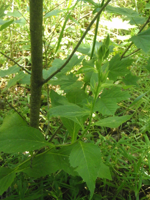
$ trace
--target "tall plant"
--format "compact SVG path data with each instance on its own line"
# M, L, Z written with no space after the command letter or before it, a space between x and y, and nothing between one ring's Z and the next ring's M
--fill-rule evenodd
M108 0L106 3L98 4L90 0L89 3L93 4L97 13L91 22L71 54L66 60L56 59L49 70L42 70L42 20L43 0L30 0L30 22L31 44L31 58L32 62L31 81L31 99L30 122L30 126L16 113L5 118L3 123L0 128L0 151L7 153L15 153L29 151L31 156L27 158L22 162L19 163L13 168L0 167L0 195L12 184L17 173L24 172L27 176L36 178L57 172L59 170L63 170L69 174L75 176L81 176L86 183L91 193L90 200L93 195L97 177L111 179L110 169L103 162L100 147L89 141L85 142L84 138L88 135L88 131L91 126L98 126L116 128L131 118L131 116L123 115L118 116L114 114L119 107L118 102L129 99L130 95L125 91L122 90L122 86L115 84L118 77L124 77L123 82L129 86L132 80L132 84L136 84L135 78L130 72L128 68L131 64L133 60L129 58L124 58L124 54L121 56L117 54L109 60L110 50L110 39L109 35L104 39L103 43L98 43L96 49L96 36L94 40L92 49L79 47L82 41L97 18L97 24L96 29L98 29L99 16L105 8L108 12L114 12L124 14L129 18L139 19L139 15L130 9L107 6L111 0ZM71 139L62 144L55 144L54 139L57 132L50 138L46 140L46 135L41 133L39 129L39 117L41 90L45 83L53 85L60 85L61 90L64 91L64 96L60 95L52 89L50 93L51 104L51 108L47 111L48 119L55 117L60 117L61 122L60 127L64 126ZM149 46L144 42L144 48L139 41L139 38L147 40L146 36L150 29L146 30L141 33L142 30L148 22L148 19L137 36L133 36L131 39L139 49L140 47L147 52ZM79 57L75 54L76 50L89 56L89 60L83 56ZM76 73L71 71L73 67L82 63L82 66ZM59 39L57 48L59 48L60 41L68 19L67 17ZM19 72L14 82L26 75ZM96 122L92 117L98 113ZM84 78L77 79L81 73ZM4 26L6 27L12 23L11 21ZM6 89L13 85L9 83ZM30 74L27 70L28 77Z

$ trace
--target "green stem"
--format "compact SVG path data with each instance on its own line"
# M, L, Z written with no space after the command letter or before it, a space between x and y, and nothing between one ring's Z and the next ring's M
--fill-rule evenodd
M96 24L95 33L93 43L92 50L91 54L90 59L92 59L94 52L96 41L98 29L99 24L100 16L98 16Z

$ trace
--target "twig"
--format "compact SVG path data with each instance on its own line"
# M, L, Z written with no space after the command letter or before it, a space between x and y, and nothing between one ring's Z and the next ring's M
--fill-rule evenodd
M133 44L133 42L131 42L131 43L124 52L121 56L121 59L126 58L124 56L129 49ZM142 31L149 22L150 20L150 15L149 17L143 26L142 26L137 35ZM132 52L131 54L133 54Z
M49 142L51 142L53 139L57 134L61 128L62 128L63 124L61 124L56 131L48 141Z
M9 59L17 65L23 70L29 74L32 74L30 72L20 65L13 59L6 55L0 51L1 54L5 56L5 57Z
M131 53L123 57L124 58L128 57L133 54L139 51L140 49L141 48L137 49Z
M97 18L102 12L104 9L108 4L111 0L108 0L105 4L96 15L91 22L85 31L83 35L74 49L64 64L57 70L51 75L46 79L42 81L42 85L49 81L49 80L64 68L69 62L78 48L88 32L93 24Z

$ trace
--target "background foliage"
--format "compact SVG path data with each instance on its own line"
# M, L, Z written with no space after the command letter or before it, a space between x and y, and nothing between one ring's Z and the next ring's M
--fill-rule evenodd
M99 199L149 199L149 171L150 165L149 144L149 82L150 60L149 55L150 43L149 14L150 4L141 0L135 1L94 1L90 0L57 2L53 1L44 1L43 20L43 81L39 122L39 130L29 126L30 121L29 117L31 108L30 99L31 92L30 77L32 72L29 18L29 1L16 1L1 2L0 9L0 35L1 39L0 74L1 79L0 86L1 90L0 109L0 192L1 198L10 199Z

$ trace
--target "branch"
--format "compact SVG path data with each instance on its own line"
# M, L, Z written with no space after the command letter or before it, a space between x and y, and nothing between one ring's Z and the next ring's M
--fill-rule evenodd
M131 43L124 52L121 56L121 59L126 58L124 56L129 49L133 44L133 42L131 42ZM149 17L143 26L142 26L137 35L142 31L149 22L150 20L150 15ZM132 54L135 52L131 53ZM129 55L130 55L130 54L129 53ZM126 55L126 57L127 57L127 56Z
M52 141L59 131L63 126L63 124L61 124L56 131L48 141L48 142L52 142Z
M32 74L30 72L20 65L13 59L1 52L0 51L1 54L5 56L5 57L9 59L21 68L21 69L29 74Z
M137 49L131 53L123 57L124 58L128 57L137 52L141 49L140 48L138 49Z
M87 28L83 35L74 49L64 64L57 70L51 75L46 79L42 81L42 85L49 81L49 80L64 68L69 62L78 48L88 32L93 24L97 18L102 12L111 0L108 0L105 4L96 15L91 22Z

